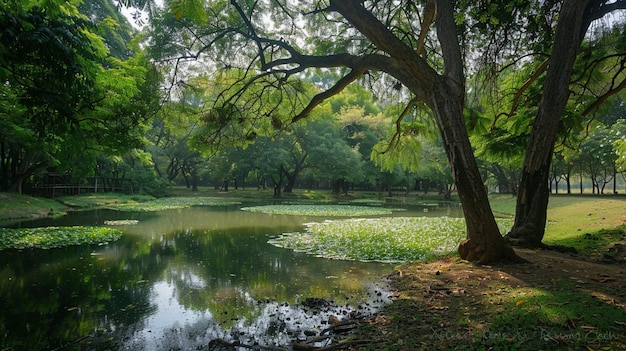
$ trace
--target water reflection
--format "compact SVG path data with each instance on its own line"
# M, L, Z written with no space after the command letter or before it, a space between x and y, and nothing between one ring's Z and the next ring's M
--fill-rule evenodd
M194 349L216 338L257 342L266 345L286 344L305 329L322 328L330 314L366 313L373 300L379 299L374 281L391 270L391 265L327 260L274 247L266 242L269 238L285 232L301 230L302 224L313 219L295 216L277 216L239 211L237 207L225 208L195 208L148 213L127 213L111 211L97 211L78 213L53 221L24 222L21 226L67 225L101 225L105 220L138 219L140 224L121 227L126 233L121 240L102 246L84 246L45 250L7 250L0 253L0 350L83 350L140 349L149 350ZM310 298L323 298L352 306L341 310L322 310L310 313L295 307Z

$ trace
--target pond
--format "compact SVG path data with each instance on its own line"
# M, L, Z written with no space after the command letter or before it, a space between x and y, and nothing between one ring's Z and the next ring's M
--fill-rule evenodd
M24 227L86 225L101 225L110 220L137 220L138 224L121 226L124 236L118 241L99 246L91 245L44 250L34 249L0 251L0 350L190 350L204 348L215 339L262 345L284 346L308 332L318 333L325 328L331 315L346 319L350 315L369 315L387 301L389 293L381 281L381 276L390 273L393 265L373 262L360 262L324 259L272 246L267 240L286 232L302 231L304 223L326 218L267 214L241 211L241 206L224 207L196 207L147 213L104 210L71 213L61 219L30 221L17 224ZM460 216L459 209L429 210L428 215ZM424 215L421 208L400 213L404 216Z

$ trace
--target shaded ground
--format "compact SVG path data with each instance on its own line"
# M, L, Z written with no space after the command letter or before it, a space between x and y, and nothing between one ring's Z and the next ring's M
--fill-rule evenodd
M586 258L548 251L515 250L530 263L513 265L475 266L467 262L452 258L402 267L389 277L391 285L397 290L394 303L354 335L354 350L432 350L436 349L497 350L613 350L626 349L626 263L601 263L596 257ZM369 339L365 345L359 343Z

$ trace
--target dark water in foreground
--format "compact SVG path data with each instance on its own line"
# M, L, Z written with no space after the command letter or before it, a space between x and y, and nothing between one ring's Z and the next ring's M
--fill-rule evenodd
M105 220L136 219L140 223L120 227L126 234L118 241L100 246L83 246L44 250L0 250L0 350L188 350L204 348L214 339L238 340L248 344L287 345L306 330L321 331L330 315L369 314L385 300L384 287L378 285L381 276L392 271L390 264L328 260L277 248L267 243L268 239L285 232L301 231L303 223L324 218L271 215L239 211L240 206L228 208L198 207L149 213L134 213L103 210L73 213L58 220L26 222L22 226L77 225L103 225ZM323 305L303 307L316 298L323 298L322 302L332 301L343 307L329 308ZM416 215L408 211L401 215Z

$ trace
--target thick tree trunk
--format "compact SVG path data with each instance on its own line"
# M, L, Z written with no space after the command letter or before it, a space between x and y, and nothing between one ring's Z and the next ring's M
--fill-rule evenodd
M488 199L488 195L480 174L467 133L462 112L463 95L450 87L455 85L443 78L434 87L432 98L429 104L433 111L441 132L445 150L450 164L461 203L466 224L467 234L466 238L460 245L458 250L460 257L469 261L480 263L487 263L507 259L516 261L520 260L502 237L492 212Z
M520 260L500 234L489 204L487 194L468 137L463 114L463 106L465 95L465 81L461 53L454 16L453 2L449 0L437 0L437 9L436 28L444 64L443 74L437 72L410 47L396 37L389 29L370 13L363 8L360 0L330 0L331 6L338 11L379 48L389 54L392 59L379 67L399 80L431 109L437 122L458 191L466 221L467 237L460 245L459 253L462 258L473 262L486 263L507 259Z
M521 182L517 200L515 221L510 233L505 237L514 245L537 248L542 246L541 242L545 233L546 217L549 194L548 183L550 166L561 115L569 97L569 84L572 70L583 34L582 27L583 19L589 0L569 0L564 2L559 18L552 55L550 61L538 112L532 128L528 145L526 150Z

